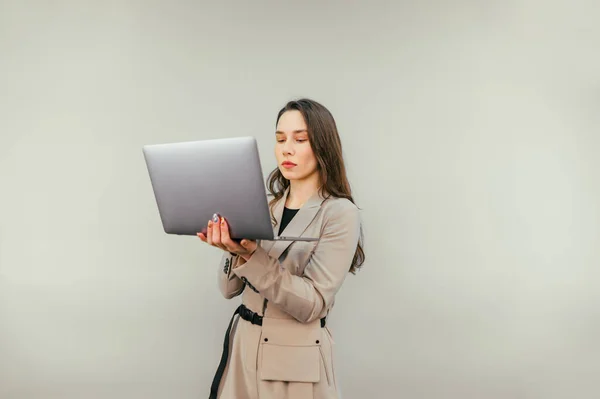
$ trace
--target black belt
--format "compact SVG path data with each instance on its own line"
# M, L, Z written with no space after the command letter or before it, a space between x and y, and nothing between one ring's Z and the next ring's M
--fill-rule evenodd
M225 336L222 355L218 368L212 383L209 399L217 399L218 388L227 363L229 351L229 339L232 325L236 314L239 314L241 318L252 323L253 324L262 326L263 316L261 316L257 313L252 311L242 304L235 311L231 319L227 330ZM326 323L326 318L320 319L321 327L325 327Z

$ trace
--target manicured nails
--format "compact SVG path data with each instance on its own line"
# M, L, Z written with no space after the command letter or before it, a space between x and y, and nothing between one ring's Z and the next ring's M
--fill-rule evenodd
M214 223L218 223L219 221L219 215L215 213L213 216L212 222L213 221Z

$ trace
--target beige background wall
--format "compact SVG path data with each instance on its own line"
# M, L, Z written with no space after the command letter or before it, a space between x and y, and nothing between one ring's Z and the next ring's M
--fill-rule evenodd
M330 320L336 342L336 368L345 398L576 399L599 398L600 276L600 6L594 1L549 2L545 1L304 2L94 1L0 1L0 395L1 399L205 398L220 354L224 330L237 301L224 301L215 287L219 252L191 238L165 236L161 228L141 152L143 144L245 135L258 137L265 172L276 166L272 153L275 114L288 99L307 95L327 105L338 120L356 200L363 210L367 257L363 272L346 280Z

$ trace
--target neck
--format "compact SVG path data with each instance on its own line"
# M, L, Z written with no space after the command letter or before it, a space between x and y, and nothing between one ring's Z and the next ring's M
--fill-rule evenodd
M286 207L294 209L301 208L317 191L319 187L318 181L319 175L317 173L302 180L290 180L290 191L289 191L286 203Z

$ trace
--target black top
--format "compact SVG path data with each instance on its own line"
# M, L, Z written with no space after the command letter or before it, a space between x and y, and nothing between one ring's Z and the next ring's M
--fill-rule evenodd
M290 209L286 207L284 207L284 211L282 217L281 223L278 235L280 235L299 210L300 209Z

